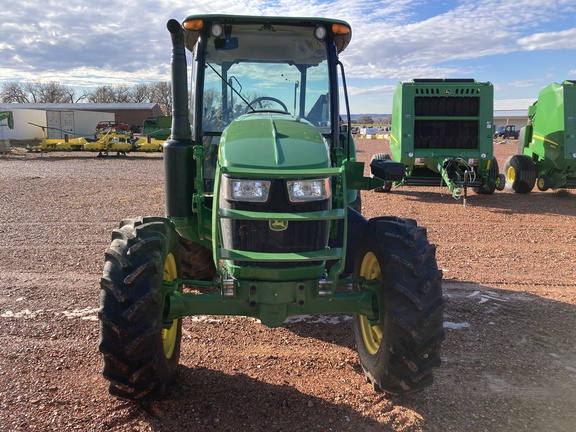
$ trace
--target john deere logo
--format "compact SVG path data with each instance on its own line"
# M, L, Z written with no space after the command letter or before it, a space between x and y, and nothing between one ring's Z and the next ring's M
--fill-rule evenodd
M288 221L282 220L275 220L273 221L269 221L269 226L272 231L283 231L287 229L288 225Z

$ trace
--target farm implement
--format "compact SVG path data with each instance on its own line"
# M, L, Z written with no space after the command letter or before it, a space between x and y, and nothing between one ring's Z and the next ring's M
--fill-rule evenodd
M390 147L391 155L381 153L374 155L372 159L390 159L403 163L406 168L403 178L395 182L388 182L376 191L387 192L393 187L408 185L446 186L454 197L466 196L467 187L472 187L475 192L481 194L491 194L497 189L502 189L504 185L503 178L499 176L499 168L496 160L493 156L493 87L491 83L478 82L472 79L416 79L410 82L398 83L393 98L393 111L390 138Z
M509 157L504 164L505 187L508 192L521 193L530 193L536 182L537 188L541 191L562 188L576 188L576 81L566 81L559 83L552 83L541 90L537 100L528 110L529 120L528 125L520 129L518 154Z
M98 123L94 136L88 137L81 137L69 139L67 134L64 140L60 139L50 139L46 138L46 126L34 125L42 128L43 132L43 138L39 145L28 147L28 151L35 152L66 151L81 151L98 152L98 156L108 156L110 152L116 152L116 156L124 156L130 152L161 152L164 141L148 137L134 138L129 125L125 123L108 121Z
M134 150L134 147L131 141L132 135L129 124L118 122L109 121L105 122L101 122L96 126L95 140L85 144L83 150L86 151L98 152L98 156L107 156L109 152L116 152L117 156L123 155Z
M43 136L39 145L26 147L29 152L39 152L62 151L76 151L83 150L84 145L89 141L84 137L70 138L68 133L65 134L64 140L60 139L51 139L47 138L47 131L48 127L31 123L28 124L42 128Z

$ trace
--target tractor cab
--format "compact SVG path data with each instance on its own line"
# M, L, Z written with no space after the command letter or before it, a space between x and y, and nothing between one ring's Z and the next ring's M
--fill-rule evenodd
M237 134L267 129L260 126L271 118L276 124L298 128L302 131L312 125L317 134L315 138L332 148L339 143L338 91L334 65L338 63L338 53L346 47L351 37L351 28L342 22L317 19L307 25L299 25L294 19L263 17L246 21L240 17L203 15L188 17L184 22L186 48L193 53L190 119L194 141L203 144L205 151L205 192L213 191L214 170L223 131L235 121L239 124L229 132ZM302 132L311 138L314 131ZM244 142L245 150L252 150Z

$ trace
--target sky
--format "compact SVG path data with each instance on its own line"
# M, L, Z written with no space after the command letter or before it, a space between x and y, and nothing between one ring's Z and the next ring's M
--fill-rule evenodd
M539 90L553 82L576 79L576 2L572 0L450 0L442 1L406 0L321 0L307 1L285 0L115 0L20 0L10 8L3 7L0 25L0 85L7 82L54 81L82 92L104 85L132 85L170 80L171 43L166 23L171 17L181 21L190 14L215 13L254 15L315 16L345 20L352 25L352 42L340 56L345 69L352 114L390 113L396 83L419 78L470 78L493 83L495 100L537 98Z

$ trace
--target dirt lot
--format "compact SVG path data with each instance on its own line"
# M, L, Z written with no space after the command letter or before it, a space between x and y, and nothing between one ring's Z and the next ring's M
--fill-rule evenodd
M110 397L100 373L101 361L97 348L98 336L99 279L111 231L122 218L163 214L162 159L157 155L99 158L92 154L16 154L0 158L0 333L0 431L50 430L177 431L215 430L288 431L574 431L576 423L576 193L547 191L521 195L499 192L490 196L469 194L466 207L441 187L394 189L390 194L363 193L365 216L392 215L415 218L428 228L429 240L437 245L437 260L444 273L446 339L442 349L442 365L436 372L434 385L419 394L402 399L374 393L364 379L356 356L350 316L307 318L272 330L246 318L202 317L184 320L184 339L178 381L166 400L141 406ZM366 161L386 147L383 140L359 141L359 158ZM500 165L517 148L514 143L494 145Z

